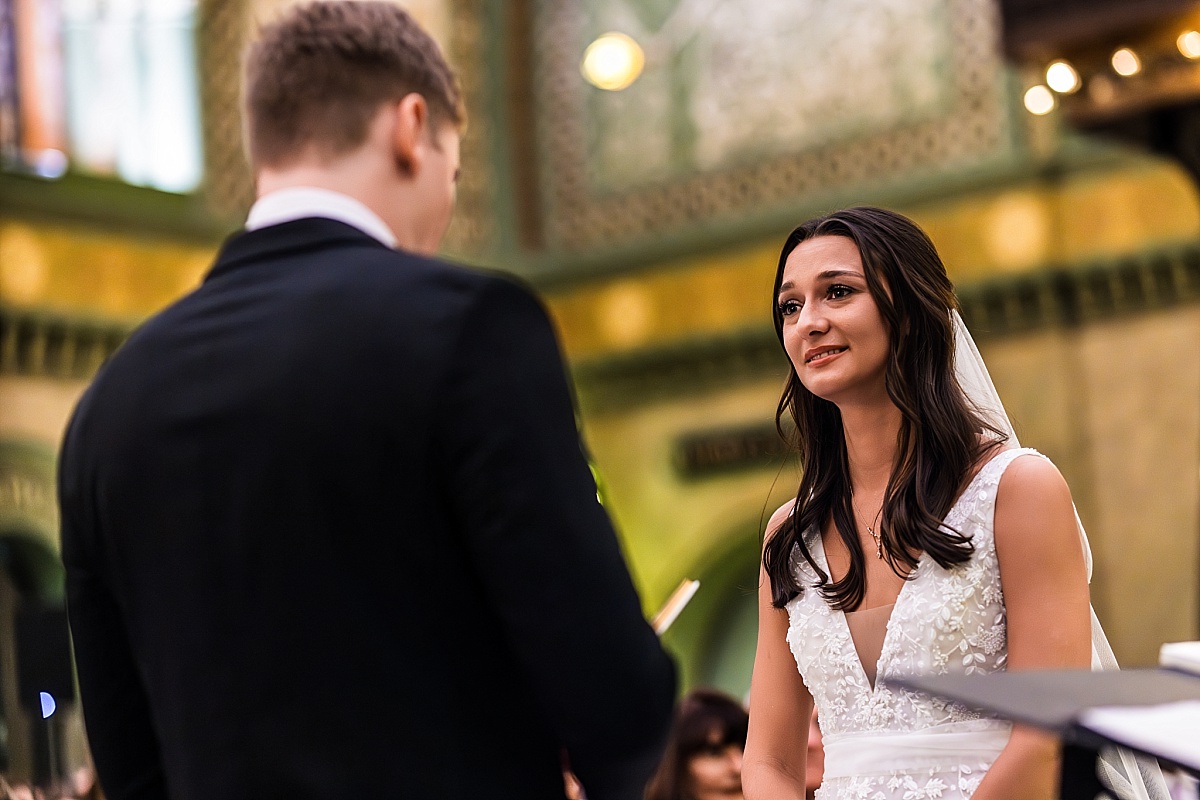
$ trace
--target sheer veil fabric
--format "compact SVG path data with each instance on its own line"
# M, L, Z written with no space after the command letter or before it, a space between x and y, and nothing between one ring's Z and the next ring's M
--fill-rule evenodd
M1020 447L1018 439L978 349L957 310L951 313L955 332L955 372L960 385L968 399L979 413L999 430L1007 434L1009 447ZM1171 800L1161 772L1155 762L1137 757L1124 749L1114 748L1102 754L1101 771L1110 787L1124 800ZM1119 669L1117 661L1093 608L1091 618L1092 670ZM1092 555L1085 529L1076 510L1076 517L1089 583L1092 575Z

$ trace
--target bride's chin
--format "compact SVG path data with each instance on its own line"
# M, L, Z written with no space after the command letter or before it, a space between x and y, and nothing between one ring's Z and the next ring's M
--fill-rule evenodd
M814 396L832 403L836 403L835 398L839 396L839 392L834 391L834 387L829 386L828 383L820 381L812 381L808 383L801 381L802 385Z

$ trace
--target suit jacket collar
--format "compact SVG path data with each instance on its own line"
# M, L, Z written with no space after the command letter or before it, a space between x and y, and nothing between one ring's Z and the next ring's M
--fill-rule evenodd
M242 230L234 234L224 243L212 268L205 278L205 282L244 265L282 257L294 253L311 252L334 247L348 246L371 247L389 251L386 245L351 225L327 218L310 217L287 222L251 231Z

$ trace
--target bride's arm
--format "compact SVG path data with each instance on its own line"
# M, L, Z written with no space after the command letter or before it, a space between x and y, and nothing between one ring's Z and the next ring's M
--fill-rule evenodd
M1034 455L1017 457L1001 478L995 509L995 541L1007 617L1009 670L1048 668L1087 668L1090 664L1090 623L1088 587L1082 547L1069 487L1053 464ZM1060 752L1054 737L1017 725L1006 748L997 759L974 796L974 800L1048 800L1057 797Z
M769 579L760 568L759 603L759 628L749 705L750 719L742 771L743 792L747 800L802 800L805 796L805 777L808 733L813 701L802 680L786 640L788 625L787 611L772 607ZM790 502L775 513L767 527L767 538L782 524L791 508Z

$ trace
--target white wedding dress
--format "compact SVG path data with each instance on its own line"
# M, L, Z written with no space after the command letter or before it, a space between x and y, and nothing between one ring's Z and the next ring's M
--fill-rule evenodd
M825 751L824 781L817 800L960 800L970 797L1009 738L1010 723L984 717L960 706L883 684L886 677L917 674L984 674L1005 670L1007 657L1006 616L993 535L993 515L998 485L1007 466L1020 455L1040 453L1029 449L1009 449L994 456L978 472L943 520L948 526L971 538L975 549L970 561L946 571L924 554L901 591L891 612L873 687L860 662L844 613L831 608L816 589L808 589L788 603L789 627L787 639L805 683L817 706ZM813 587L818 576L799 554L793 556L793 566L803 586ZM820 537L811 530L805 540L818 565L829 574Z

